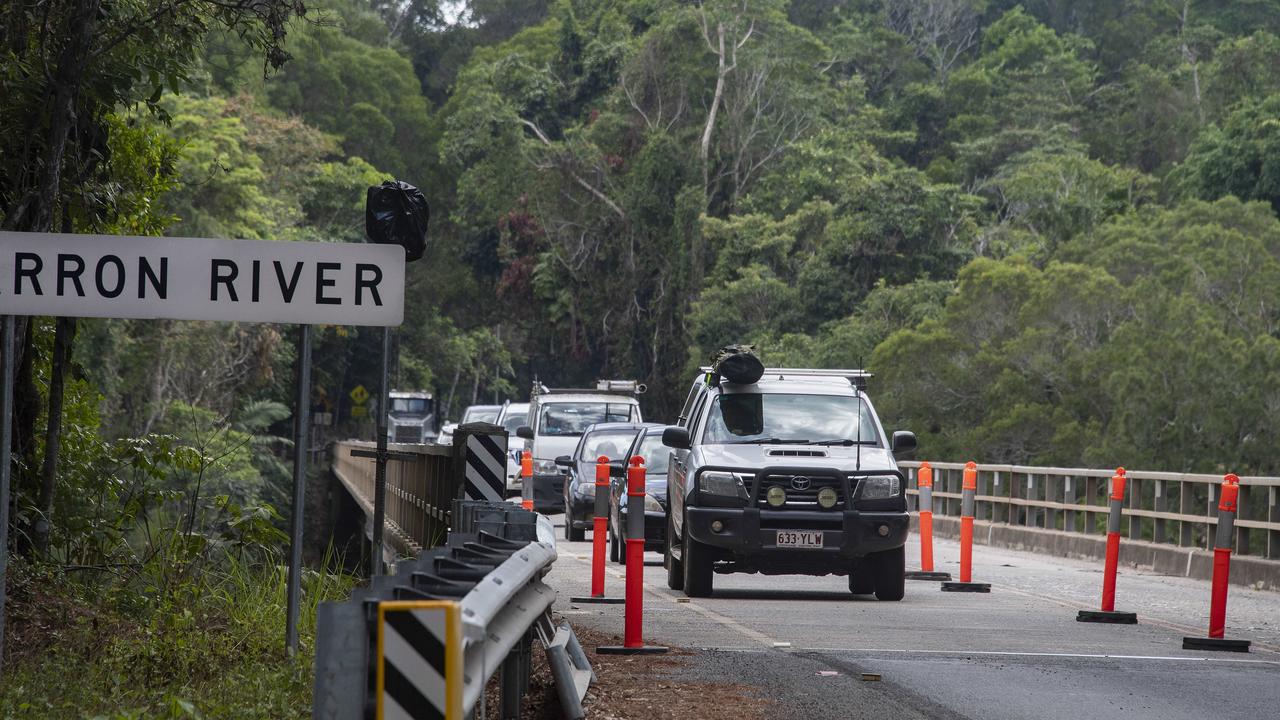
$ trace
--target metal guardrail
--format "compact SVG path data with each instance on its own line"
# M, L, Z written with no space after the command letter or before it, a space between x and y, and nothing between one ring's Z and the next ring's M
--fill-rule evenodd
M568 624L554 625L549 610L557 594L541 580L556 558L554 530L548 519L510 504L458 500L451 511L456 524L445 545L396 564L394 574L375 577L368 588L355 591L347 603L322 603L318 609L313 719L354 720L389 717L471 717L484 703L484 688L500 672L501 717L518 717L521 698L528 686L533 638L543 642L566 717L583 718L582 701L594 676L586 656ZM390 610L423 613L437 610L459 621L456 633L445 628L452 620L426 620L416 629L439 627L434 640L404 643L414 632L395 636L396 642L384 643ZM397 691L419 701L407 707L392 704ZM387 711L388 707L406 711L403 716ZM412 676L396 668L417 668ZM455 666L448 657L461 657Z
M387 464L386 520L389 531L398 537L411 553L443 543L447 532L451 505L459 493L461 482L456 471L458 449L454 446L427 444L388 444L388 449L398 454L398 459ZM371 458L352 456L352 450L374 451L377 445L373 442L349 440L334 443L332 467L335 474L371 518L375 488L375 464Z
M1107 512L1108 481L1115 470L979 464L976 518L993 522L1088 534L1102 534ZM1124 514L1127 537L1189 548L1212 549L1217 521L1217 504L1221 475L1125 470L1130 485ZM1239 514L1235 524L1237 554L1280 559L1280 477L1240 477ZM963 463L928 462L934 473L934 514L959 516ZM900 462L899 466L910 471L909 496L916 497L915 480L920 461Z

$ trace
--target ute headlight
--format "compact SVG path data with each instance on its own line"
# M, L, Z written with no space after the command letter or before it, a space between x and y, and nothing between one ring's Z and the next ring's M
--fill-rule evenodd
M819 492L817 496L817 501L820 506L825 509L831 509L837 504L838 496L834 488L830 487L824 487Z
M769 505L776 507L782 507L786 502L786 492L781 486L773 485L768 488L766 495L766 499Z
M665 511L656 498L652 495L645 494L644 507L645 512L650 512L661 513Z
M539 460L535 459L533 463L533 472L536 474L559 474L559 469L553 460Z
M594 482L584 482L579 484L579 488L581 493L586 496L594 496L596 492L596 487Z
M860 498L864 500L886 499L898 496L900 489L900 484L898 476L878 476L874 477L868 477L862 480Z
M746 490L741 478L731 472L704 472L699 479L699 489L704 493L728 497L734 497L744 500L748 499Z

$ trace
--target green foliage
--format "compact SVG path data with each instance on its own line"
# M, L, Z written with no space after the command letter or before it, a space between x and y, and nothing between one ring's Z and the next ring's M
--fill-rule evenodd
M1006 158L1047 143L1054 143L1073 134L1072 126L1084 115L1084 100L1094 85L1095 67L1085 58L1092 46L1088 40L1074 35L1059 35L1018 7L1010 11L984 30L980 54L975 61L955 72L946 88L947 105L955 109L946 131L968 178L990 175Z
M192 237L221 237L255 239L269 239L275 236L277 205L263 187L266 179L261 159L246 146L247 131L242 120L228 109L228 102L220 98L195 98L184 96L174 96L166 101L166 111L171 119L168 131L181 145L181 154L176 170L182 180L180 186L166 196L166 204L180 220L171 228L174 234Z
M1222 127L1208 126L1192 145L1184 166L1176 172L1181 187L1188 195L1211 200L1230 195L1241 199L1266 201L1280 214L1280 92L1262 99L1245 101L1227 117Z
M340 137L345 154L358 156L398 176L405 176L411 168L421 168L421 160L432 141L427 105L408 59L386 44L386 30L375 15L357 3L335 2L338 12L327 14L328 24L297 23L291 36L292 61L261 87L267 100L278 110L301 116L308 124Z
M129 599L136 596L111 575L97 577L91 586L85 573L65 574L51 568L21 564L10 568L10 609L15 619L56 627L56 634L41 640L41 651L24 647L17 662L6 665L6 682L0 686L0 715L9 718L244 718L309 718L315 641L315 609L318 602L344 599L355 582L353 577L308 571L303 574L299 655L291 659L284 654L285 572L283 565L258 566L230 558L152 598L141 606Z
M889 418L920 430L931 456L975 456L1031 464L1134 465L1216 473L1228 468L1268 475L1280 469L1269 451L1274 409L1268 400L1276 355L1275 331L1280 315L1267 299L1280 276L1280 222L1263 204L1223 200L1213 205L1192 201L1175 209L1149 208L1117 218L1063 246L1056 260L1042 270L1021 259L974 261L961 272L959 286L941 316L895 334L877 348L872 362L883 385L881 408Z

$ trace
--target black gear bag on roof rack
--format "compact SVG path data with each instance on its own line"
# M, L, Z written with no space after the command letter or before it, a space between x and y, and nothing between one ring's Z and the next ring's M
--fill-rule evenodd
M405 249L407 261L416 261L425 253L426 237L430 213L427 201L419 189L409 183L398 181L386 181L382 185L369 187L366 200L365 226L367 236L373 243L401 245Z
M721 378L733 384L753 384L761 378L764 372L764 365L755 353L755 348L751 345L736 344L723 347L714 354L711 359L712 384L717 384Z

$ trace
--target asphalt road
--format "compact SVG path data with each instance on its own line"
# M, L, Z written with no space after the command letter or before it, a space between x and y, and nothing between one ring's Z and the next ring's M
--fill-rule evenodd
M1280 593L1232 586L1228 600L1227 637L1253 640L1251 654L1182 651L1181 637L1206 633L1209 584L1121 568L1116 609L1138 612L1139 625L1121 626L1078 623L1077 609L1096 609L1101 587L1101 564L976 546L973 580L992 583L991 594L941 593L936 582L909 581L905 600L893 604L849 594L843 577L716 575L714 597L683 602L684 594L667 589L659 554L645 555L644 637L650 644L670 644L702 651L684 672L692 679L740 681L775 699L779 718L972 718L976 719L1185 718L1280 719ZM569 597L590 594L590 532L585 543L557 542L560 554L548 580L560 593L555 608L570 621L621 635L623 628L622 605L571 604ZM958 574L958 545L935 540L936 569ZM607 565L606 594L622 595L622 566ZM919 565L914 535L907 549L908 569ZM862 680L863 672L881 676L878 681Z

